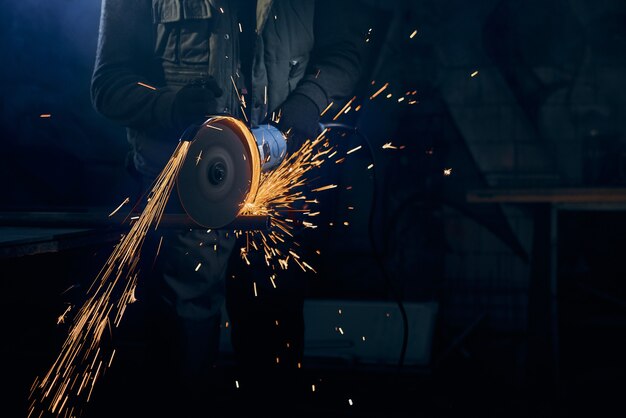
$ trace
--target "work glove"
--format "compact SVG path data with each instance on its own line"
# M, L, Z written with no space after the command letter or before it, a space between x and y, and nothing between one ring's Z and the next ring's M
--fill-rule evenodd
M218 85L214 78L210 77L189 84L180 89L176 94L173 103L172 110L173 114L172 117L174 125L177 129L182 130L194 123L200 123L204 121L208 115L217 113L217 102L216 98L220 97L223 93L222 89Z
M321 133L320 118L320 111L315 103L310 99L304 95L295 93L289 96L281 107L281 116L278 124L278 128L287 135L287 152L290 154L298 150L307 139L314 139Z

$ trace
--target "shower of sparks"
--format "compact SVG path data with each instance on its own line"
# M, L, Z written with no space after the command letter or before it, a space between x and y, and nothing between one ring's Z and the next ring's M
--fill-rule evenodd
M278 167L262 175L257 193L253 201L245 205L242 209L242 215L260 215L269 217L272 227L271 231L249 231L245 233L246 238L246 246L240 249L240 256L250 266L250 253L255 252L260 253L266 265L274 270L287 270L292 262L303 271L315 272L314 268L304 260L297 242L293 241L296 222L288 216L295 212L306 213L316 213L309 210L303 210L295 207L301 203L308 205L318 202L314 199L307 199L303 186L308 184L307 176L310 171L320 167L328 159L328 155L333 151L325 135L328 130L324 130L317 138L305 141L298 151L288 155ZM338 187L336 185L327 185L312 190L309 192L320 192ZM314 224L310 222L301 222L305 228L316 228ZM276 288L276 273L269 277L273 287Z
M29 397L30 403L28 408L29 416L36 417L47 413L57 417L76 416L82 409L78 402L89 402L95 384L112 362L115 351L108 345L101 345L106 334L112 334L112 326L119 326L128 304L135 302L134 292L137 282L140 252L149 229L158 225L173 187L179 170L185 159L190 143L182 142L177 147L168 163L154 183L142 214L114 248L110 256L86 293L87 299L77 313L59 355L45 375L36 378Z
M154 87L145 83L141 82L137 82L138 85L151 90L155 91L158 89Z
M80 403L89 401L96 383L105 373L112 363L116 351L107 343L112 337L113 329L119 326L127 306L135 301L135 288L137 284L140 253L147 234L152 227L157 228L181 167L187 155L191 142L181 142L155 182L140 216L133 216L129 232L123 235L86 294L87 300L75 314L66 340L59 355L45 375L35 378L30 395L29 416L51 415L56 417L75 416L82 410ZM316 138L307 140L298 151L290 154L273 170L262 173L258 190L253 200L242 208L241 215L254 215L269 216L272 227L269 231L245 231L248 243L239 253L249 266L249 255L253 252L260 253L264 261L274 272L269 278L273 287L277 287L277 272L294 264L304 271L316 271L304 258L299 246L294 240L296 226L301 225L308 229L318 227L311 222L297 221L292 218L293 213L306 213L309 220L318 214L311 206L318 203L317 199L307 199L303 186L310 186L309 173L337 154L325 136L327 129ZM309 194L338 188L335 183L308 190ZM353 97L334 118L348 112L357 97ZM243 110L246 105L236 86L235 79L230 77ZM369 97L373 100L390 86L386 83ZM61 324L70 311L69 308L58 319ZM127 198L110 216L114 216L127 202ZM157 89L139 81L138 85L153 90ZM278 115L272 114L272 119L276 122L281 118L280 110ZM158 256L163 240L162 236L154 259ZM254 295L258 296L256 281L253 287ZM345 154L351 154L362 147L358 146ZM333 107L332 101L321 115ZM334 162L341 163L346 160L344 156ZM236 236L242 236L244 232L235 230ZM359 104L354 111L361 109Z

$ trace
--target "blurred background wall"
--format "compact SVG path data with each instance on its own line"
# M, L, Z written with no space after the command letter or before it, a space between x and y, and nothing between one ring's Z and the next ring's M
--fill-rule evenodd
M477 355L492 376L511 381L522 379L526 366L534 218L528 207L508 204L470 204L465 197L468 191L481 188L626 187L626 3L620 0L410 0L368 1L381 12L370 30L368 65L355 94L363 107L342 117L343 123L358 127L360 134L340 138L342 148L367 145L343 164L324 167L324 174L343 186L323 196L321 222L328 224L302 237L306 245L321 250L317 274L311 284L311 298L378 300L391 298L387 276L404 301L438 301L440 308L438 335L445 342L479 318L482 322ZM3 58L0 68L0 171L3 185L0 206L4 211L98 207L113 208L137 188L124 166L127 146L123 129L98 116L90 105L89 86L98 30L99 1L89 0L24 0L0 5L0 42ZM613 266L620 256L609 251L623 245L618 231L607 237L593 235L606 226L588 216L573 214L564 230L586 221L584 232L570 232L562 257L567 262L560 274L570 280L564 296L596 310L595 299L579 290L591 284L597 294L626 295ZM593 363L604 354L600 347L616 344L609 336L624 329L619 327L582 340L595 339L587 351L573 351L571 371L583 357L593 370L610 373L611 365ZM566 301L563 310L569 319L580 309ZM386 82L390 87L373 101L368 98ZM383 272L372 256L375 249L382 252ZM571 336L581 335L581 328L574 327ZM403 149L382 148L388 142ZM622 228L621 216L611 224Z

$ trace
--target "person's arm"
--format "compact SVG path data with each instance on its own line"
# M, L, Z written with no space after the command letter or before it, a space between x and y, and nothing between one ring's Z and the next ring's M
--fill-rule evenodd
M91 82L92 104L98 112L123 126L135 128L145 128L151 126L173 127L172 110L176 92L173 88L160 87L155 90L150 88L149 67L153 62L152 51L154 46L153 41L152 4L150 0L103 0L102 6L98 44L95 66Z
M307 73L282 106L281 129L293 129L305 137L313 137L319 133L319 125L320 113L332 102L337 103L349 98L362 74L366 44L365 39L370 17L367 6L359 1L346 0L338 1L318 0L316 4L315 15L315 43Z
M300 82L294 93L305 95L315 103L320 111L324 110L331 101L337 102L347 99L352 93L357 82L361 77L366 45L365 38L368 28L369 19L368 6L359 1L348 0L336 1L320 0L316 2L315 19L315 44L308 73Z

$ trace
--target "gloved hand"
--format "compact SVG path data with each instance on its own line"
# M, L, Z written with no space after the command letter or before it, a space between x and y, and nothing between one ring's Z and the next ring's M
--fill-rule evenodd
M217 102L216 98L220 97L223 93L222 89L218 85L214 78L210 77L187 85L177 92L173 102L172 110L173 114L172 117L175 127L182 130L186 128L193 123L201 122L209 115L217 112Z
M287 147L287 152L291 154L295 151L297 151L306 139L315 139L321 132L319 121L320 119L320 111L315 103L307 97L301 94L296 93L289 96L281 107L281 116L278 125L279 129L288 136Z

